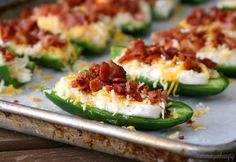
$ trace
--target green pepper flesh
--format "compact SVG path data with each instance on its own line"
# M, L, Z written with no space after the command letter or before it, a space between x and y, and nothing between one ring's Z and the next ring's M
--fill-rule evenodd
M52 91L52 92L47 88L43 88L42 90L48 99L52 101L55 104L64 110L75 115L85 118L99 121L103 121L103 122L121 126L133 126L137 129L144 130L155 130L162 129L175 126L179 124L183 123L187 121L192 118L193 112L193 111L190 106L186 105L186 104L179 101L168 100L168 103L172 103L166 109L172 112L174 111L178 114L178 118L174 118L173 114L163 119L161 118L153 119L155 118L147 118L132 116L127 116L120 114L114 114L110 112L93 107L88 107L88 105L84 111L83 108L80 104L75 104L68 100L63 99L56 95L56 93Z

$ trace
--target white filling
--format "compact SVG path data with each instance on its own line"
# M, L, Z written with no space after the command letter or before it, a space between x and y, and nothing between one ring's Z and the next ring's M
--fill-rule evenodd
M65 35L70 37L73 38L83 40L90 42L98 47L105 47L107 43L110 36L110 28L111 28L110 24L105 23L101 21L94 23L93 23L86 25L79 25L68 28L59 27L61 26L59 20L57 16L48 16L46 17L40 17L36 18L38 23L39 27L45 30L58 34L64 33Z
M231 50L224 45L221 45L216 48L209 46L207 46L203 48L198 52L197 53L197 57L201 59L207 58L210 59L215 62L219 64L222 64L232 66L236 66L236 49Z
M63 48L54 47L54 46L49 47L46 49L43 48L41 42L39 42L33 45L25 44L16 44L12 41L11 41L4 43L0 38L0 43L2 42L1 46L5 47L9 47L8 46L13 48L15 53L19 55L29 56L35 58L39 58L43 56L48 54L53 55L60 55L65 58L67 59L73 54L74 50L74 48L70 43L68 44Z
M144 24L145 23L149 23L151 20L150 8L148 4L142 1L140 2L141 4L141 10L143 11L141 11L144 15L144 21L137 20L129 13L120 13L115 16L113 20L113 22L115 25L115 26L119 28L127 24L135 24L135 26L140 26Z
M203 72L198 73L191 70L188 71L183 69L183 62L179 61L176 66L167 66L171 64L171 62L167 60L165 64L155 63L151 65L143 63L141 63L136 60L133 60L126 63L122 64L123 68L127 71L127 73L131 75L131 77L136 77L142 76L149 79L154 82L170 81L177 81L184 84L207 84L209 79L207 75Z
M164 114L165 108L165 104L162 102L158 104L153 105L152 106L148 100L144 100L143 102L132 101L127 99L122 96L117 95L113 92L115 91L108 92L105 90L101 90L97 92L95 92L91 94L85 94L79 91L75 88L71 88L71 76L67 77L62 77L59 82L56 83L55 90L58 96L64 99L70 99L75 102L78 101L84 105L85 109L87 105L108 111L112 113L118 113L129 116L136 116L150 118L160 118L162 113L163 114ZM76 76L72 76L73 79ZM164 115L161 116L164 117Z
M167 18L175 7L177 3L176 0L157 0L155 3L154 10L155 14L160 17L163 18Z
M186 71L187 70L183 71L179 74L179 82L185 84L195 84L193 85L202 84L206 84L208 83L208 79L205 74L206 73L199 73L192 70Z
M7 64L9 68L10 72L10 73L14 79L15 78L18 81L22 83L29 82L31 80L32 74L30 70L26 68L26 66L29 61L27 57L19 58L17 57L13 60L9 62L6 62L4 61L2 53L0 53L0 66L3 65Z
M26 68L26 66L29 61L30 60L26 57L20 58L16 57L16 58L8 63L9 68L11 75L13 75L14 78L18 81L22 83L29 82L31 80L32 74L30 70Z
M236 1L234 0L223 0L217 3L217 7L221 9L225 7L232 8L236 8Z

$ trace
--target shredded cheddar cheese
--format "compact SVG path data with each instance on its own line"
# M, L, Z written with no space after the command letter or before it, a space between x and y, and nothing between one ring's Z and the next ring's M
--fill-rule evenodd
M193 123L192 126L193 129L196 130L204 129L205 128L203 124L197 123Z
M6 95L14 95L21 94L23 91L20 89L13 88L15 87L12 85L10 85L5 88L7 89L3 89L1 93L1 94Z
M178 138L180 133L179 131L178 131L174 133L169 135L168 138L174 140Z
M55 76L54 75L50 75L48 76L42 77L42 80L47 81L55 79Z
M42 100L42 99L34 97L29 97L29 100L33 102L41 102Z

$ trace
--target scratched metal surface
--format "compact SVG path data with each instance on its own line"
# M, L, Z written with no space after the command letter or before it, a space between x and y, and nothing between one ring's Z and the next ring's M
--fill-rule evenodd
M176 99L181 100L191 105L196 111L196 106L200 101L205 105L210 107L209 112L199 118L193 118L194 122L198 124L202 124L205 128L199 130L195 130L190 126L186 124L180 125L183 130L179 131L180 135L184 135L185 139L181 141L176 140L176 144L183 144L183 146L201 146L201 149L206 148L210 146L212 150L217 150L217 147L223 150L229 148L236 148L236 119L234 114L236 114L236 98L236 83L232 82L228 88L222 93L216 96L198 98L180 97ZM65 116L73 117L73 116L63 111L59 108L47 100L39 90L31 90L29 89L38 85L45 85L49 87L53 87L55 83L61 76L68 75L68 73L61 73L53 71L54 70L43 69L43 73L37 72L34 76L32 82L22 88L23 93L18 95L12 96L0 96L0 99L12 102L13 100L18 100L20 104L27 105L33 107L37 110L46 110L64 115ZM173 27L189 13L193 7L180 5L177 9L176 13L170 20L161 22L155 22L152 27L152 31L158 31ZM168 138L168 136L176 132L178 128L172 128L160 131L142 132L149 137L153 138L158 137ZM9 18L18 15L19 10L13 9L11 10L7 10L0 15L1 19ZM94 63L92 62L99 62L109 59L109 54L104 55L93 58L88 58L84 60ZM208 7L213 5L217 2L213 0L203 5L203 7ZM42 102L37 102L39 103L32 102L32 97L36 97L42 99ZM45 80L49 75L51 78L52 74L54 79L50 80ZM158 146L158 141L152 144ZM218 145L224 145L224 147L218 147ZM95 124L101 124L97 122L93 122ZM144 143L147 142L144 137ZM135 132L138 136L139 130L138 132ZM107 123L102 125L107 126ZM141 140L136 142L141 143ZM33 4L27 4L28 6ZM147 37L146 41L149 41ZM107 134L104 131L103 134ZM1 103L0 108L2 109ZM23 7L19 7L20 9Z

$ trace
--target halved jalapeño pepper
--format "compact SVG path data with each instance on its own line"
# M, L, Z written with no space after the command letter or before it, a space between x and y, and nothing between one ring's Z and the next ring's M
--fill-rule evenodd
M58 70L63 70L66 66L70 66L72 64L78 59L81 49L77 48L74 48L72 44L64 36L57 34L52 34L54 33L38 28L36 21L29 19L14 19L12 20L8 20L0 23L1 28L5 34L0 36L2 42L2 46L6 47L10 49L15 53L21 57L27 57L31 60L40 65ZM10 34L8 31L9 30L16 32L18 34Z
M168 96L167 92L160 89L158 90L151 90L147 85L140 84L133 80L126 80L126 73L122 67L111 61L92 65L87 71L83 71L76 75L72 75L61 78L56 84L54 90L46 88L41 89L47 97L49 99L64 110L76 115L86 118L100 121L121 126L133 126L137 129L145 129L149 130L156 129L161 129L174 126L185 122L191 118L193 113L192 109L187 105L179 101L168 100Z
M201 4L206 2L208 0L182 0L180 1L187 4L196 5Z
M218 71L224 74L225 76L235 78L236 76L236 64L235 66L231 65L218 64L216 67L217 71Z
M170 112L171 116L170 114L167 118L161 119L163 118L154 119L156 118L148 118L132 116L126 116L122 114L117 114L119 113L114 114L110 112L94 107L91 107L87 106L85 110L84 107L81 103L75 104L71 101L60 98L56 93L46 88L42 90L49 100L50 100L55 104L64 110L75 115L81 116L81 117L99 121L103 121L103 122L121 126L133 126L137 129L144 130L155 130L162 129L175 126L179 124L183 123L187 121L192 118L193 111L191 107L180 101L168 100L169 105L166 109ZM178 118L173 117L173 112L178 114Z
M207 83L205 84L199 84L195 83L193 84L189 83L187 84L179 82L178 82L173 85L172 81L167 81L167 84L163 85L164 84L159 81L154 81L147 77L144 77L143 74L138 75L134 76L129 75L129 72L127 71L129 78L134 78L137 82L146 84L153 88L153 89L158 88L164 88L164 87L171 91L168 92L170 93L189 96L206 96L215 95L221 92L227 87L229 83L228 79L221 74L217 74L219 75L217 77L208 79ZM117 60L124 53L125 48L121 47L113 46L111 50L111 57L113 60ZM191 76L189 79L191 80ZM120 64L123 66L125 65ZM171 90L170 89L172 86Z

